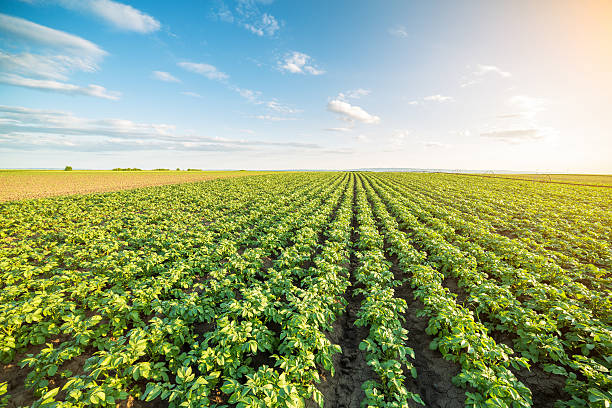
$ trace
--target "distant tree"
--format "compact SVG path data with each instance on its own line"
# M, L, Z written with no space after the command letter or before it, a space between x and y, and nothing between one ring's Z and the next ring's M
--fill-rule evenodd
M188 168L187 171L202 171L202 169Z
M71 171L73 170L72 166L66 166L64 170L65 171Z
M180 171L180 168L176 168L176 171Z

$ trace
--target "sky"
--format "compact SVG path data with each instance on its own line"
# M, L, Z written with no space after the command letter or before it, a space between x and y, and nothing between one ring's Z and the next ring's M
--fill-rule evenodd
M339 169L384 167L612 173L612 2L589 0L442 1L432 2L387 1L329 1L249 0L225 1L3 0L0 4L0 168L59 168L108 169L116 167L230 169Z

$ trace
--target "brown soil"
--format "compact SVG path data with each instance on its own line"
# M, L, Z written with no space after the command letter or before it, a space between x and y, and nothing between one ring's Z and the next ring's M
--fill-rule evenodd
M499 235L512 239L514 239L518 238L518 235L512 231L501 228L494 228L494 232Z
M461 305L466 306L467 300L469 295L464 288L458 285L458 279L451 276L447 276L442 283L443 286L449 289L450 292L457 295L456 302Z
M428 407L437 408L461 408L465 406L465 391L452 383L452 378L460 373L461 368L458 364L445 360L440 352L429 348L430 343L434 340L433 336L427 334L425 330L428 324L428 318L424 316L418 318L417 313L424 306L413 296L413 290L407 281L395 290L396 296L404 299L408 306L404 316L406 320L403 327L409 331L407 345L414 350L415 356L413 363L417 371L417 378L415 379L408 373L405 385L408 390L419 394ZM393 270L396 280L402 280L405 276L396 263L398 259L394 256L389 259L393 261Z
M364 382L375 378L375 374L367 364L365 352L358 349L360 342L368 336L368 327L358 327L354 325L363 296L350 296L355 288L351 286L347 291L346 299L349 303L345 313L338 318L334 323L332 332L327 335L332 343L341 345L342 353L334 355L333 360L335 371L335 376L326 376L316 388L323 393L324 407L351 408L359 408L361 403L365 396L361 386ZM309 401L308 407L317 407L313 402Z
M525 369L518 371L512 370L516 377L532 391L533 407L549 408L553 408L556 402L569 400L570 396L564 391L565 383L565 377L544 371L539 364L532 364L529 370Z
M32 370L27 366L20 368L19 363L22 359L26 358L28 354L37 354L47 346L43 345L30 346L22 352L17 354L11 363L5 364L0 364L0 383L7 382L8 386L7 394L10 395L7 408L15 408L25 406L29 406L38 399L31 390L25 388L25 380L28 374Z

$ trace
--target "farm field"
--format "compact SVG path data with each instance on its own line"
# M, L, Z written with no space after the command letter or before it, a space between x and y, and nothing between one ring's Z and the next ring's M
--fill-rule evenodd
M150 186L201 181L224 177L233 177L256 174L263 174L263 172L239 171L126 171L82 170L64 171L56 170L0 170L0 202L64 195L114 191Z
M265 174L110 192L0 203L0 406L71 407L360 407L609 407L612 402L612 193L611 189L444 174L396 173L317 172Z
M612 187L612 175L598 175L576 174L492 174L490 175L480 175L486 177L496 177L514 179L520 179L532 181L555 183L561 183L583 185L605 186Z

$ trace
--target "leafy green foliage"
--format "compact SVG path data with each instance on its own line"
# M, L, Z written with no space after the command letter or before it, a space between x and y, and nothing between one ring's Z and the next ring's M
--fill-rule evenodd
M364 407L403 407L425 405L424 397L406 389L408 377L420 382L414 351L408 345L411 334L404 325L407 302L396 294L396 288L408 281L428 320L426 332L435 338L429 347L462 369L453 382L465 388L468 407L532 407L532 392L514 374L537 365L548 373L566 378L565 390L572 399L557 402L560 407L608 407L612 400L612 350L609 242L611 232L608 198L574 197L590 211L578 206L562 207L557 216L555 198L523 197L512 181L460 181L452 176L334 173L265 175L100 194L0 204L0 361L23 367L28 373L25 384L36 397L32 407L114 406L130 397L146 401L162 400L169 406L303 407L307 399L323 407L326 399L317 386L325 377L337 375L334 356L344 351L326 335L346 308L348 296L362 295L355 324L368 329L359 346L376 378L357 385L365 391ZM11 404L9 384L0 382L0 406ZM512 345L495 342L493 332L513 334ZM449 289L447 280L456 280L464 298ZM560 197L573 194L565 187L553 187ZM346 294L353 280L357 289ZM19 352L27 355L15 362Z

